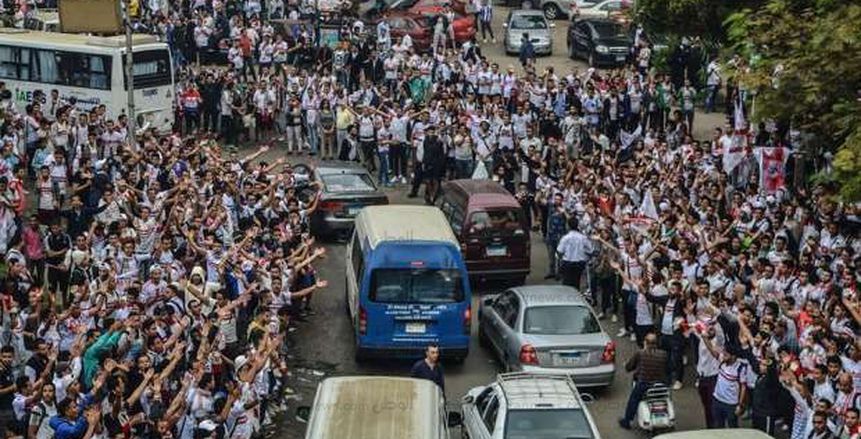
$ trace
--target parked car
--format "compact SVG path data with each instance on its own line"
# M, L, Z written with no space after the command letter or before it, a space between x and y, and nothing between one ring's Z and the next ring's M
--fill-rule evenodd
M632 52L633 39L630 33L626 31L625 25L609 19L590 19L574 21L570 24L567 37L569 58L581 57L586 60L590 66L616 66L624 64Z
M432 28L429 24L429 19L425 16L408 12L389 12L383 17L373 22L375 24L384 21L388 23L393 40L398 41L402 39L405 35L410 35L415 49L420 52L430 49L432 42Z
M578 291L570 287L557 285L535 285L511 288L498 295L483 296L479 309L479 337L481 344L491 349L496 355L505 371L521 371L567 375L580 387L603 387L612 384L615 373L616 344L604 330L589 305Z
M504 48L507 54L516 54L520 51L523 41L523 35L527 34L534 46L536 55L541 54L548 55L552 55L552 29L556 24L548 22L541 11L533 10L511 10L502 26L505 28Z
M521 205L508 191L497 182L490 180L463 179L446 182L443 186L443 195L440 199L439 206L448 220L453 232L458 239L470 276L475 279L500 279L513 280L517 285L521 285L530 271L530 241L529 232Z
M540 3L540 7L548 20L554 20L563 18L570 19L578 15L579 8L591 6L601 0L542 0Z
M383 20L392 17L406 17L409 22L394 23L404 29L413 32L413 25L418 25L427 36L428 41L426 47L417 47L421 50L431 47L433 35L433 26L435 18L444 12L444 3L433 0L398 0L388 7L382 14ZM456 42L460 44L471 40L477 31L474 17L459 12L453 8L456 14L453 25ZM409 33L415 44L416 35ZM393 36L398 36L394 31Z
M600 18L611 18L622 19L628 9L632 7L632 2L629 0L601 0L593 2L585 2L581 5L578 4L576 9L572 10L569 18L572 20L578 20Z
M472 439L534 439L557 438L600 439L598 428L586 405L592 397L580 393L571 379L566 376L523 373L499 374L495 383L471 389L463 398L461 406L465 436Z
M442 12L445 5L451 6L452 10L458 14L466 15L466 6L467 2L462 0L396 0L388 2L385 9L392 10L410 10L417 13L425 12L438 13Z
M326 236L347 237L352 231L355 217L362 208L368 205L388 204L388 198L378 187L374 180L365 168L357 164L347 162L339 163L335 162L318 166L313 171L313 180L322 185L322 191L317 208L311 216L311 230L315 235Z

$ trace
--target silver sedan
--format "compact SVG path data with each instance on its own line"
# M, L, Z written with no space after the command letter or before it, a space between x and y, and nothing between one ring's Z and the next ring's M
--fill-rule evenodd
M507 19L503 24L505 30L504 47L507 54L515 54L519 53L525 38L529 38L533 45L536 54L552 55L552 30L555 26L555 23L549 23L540 10L514 10L509 12Z
M519 371L569 375L579 387L604 387L612 384L615 371L615 343L600 325L592 309L577 290L569 287L556 285L537 285L511 288L497 295L482 297L479 310L479 338L482 344L493 351L498 357L505 371Z

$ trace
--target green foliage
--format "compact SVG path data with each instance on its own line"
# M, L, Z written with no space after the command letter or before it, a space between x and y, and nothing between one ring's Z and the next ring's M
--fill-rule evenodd
M699 36L707 41L721 41L725 39L726 35L723 22L732 14L745 8L759 8L766 0L636 0L635 5L635 18L645 26L651 32L662 34L671 34L681 36Z
M756 95L757 119L772 118L791 122L794 128L814 134L818 144L808 146L815 152L840 149L834 160L835 177L841 188L841 196L848 200L861 200L861 104L858 100L861 81L861 2L823 0L770 0L758 10L748 9L740 10L728 17L725 24L732 51L753 62L735 72L736 79Z

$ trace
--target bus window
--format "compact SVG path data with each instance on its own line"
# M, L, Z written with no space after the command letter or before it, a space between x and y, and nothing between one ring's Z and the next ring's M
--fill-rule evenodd
M134 60L133 68L134 82L135 89L147 88L172 84L170 58L167 50L151 50L149 51L135 52L133 56ZM125 66L125 56L123 56L123 62Z
M370 300L374 302L387 303L453 303L463 301L464 297L460 272L454 269L376 269L372 273Z
M18 79L16 54L13 48L6 46L0 46L0 77L7 79Z

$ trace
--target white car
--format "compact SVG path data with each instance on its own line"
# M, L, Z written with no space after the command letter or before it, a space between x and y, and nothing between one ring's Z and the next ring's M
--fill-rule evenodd
M601 0L539 0L535 3L538 4L548 20L554 20L564 18L571 18L572 12L577 10L582 7L589 6L599 2Z
M571 378L563 375L524 373L508 373L499 375L495 383L471 389L462 399L463 428L465 436L471 439L546 439L567 438L600 439L600 433L584 402L592 399L585 394L581 396Z
M569 13L570 20L577 20L599 18L616 18L622 14L624 10L629 9L633 3L629 0L601 0L596 2L585 3L581 5L578 4L576 9L572 7Z

